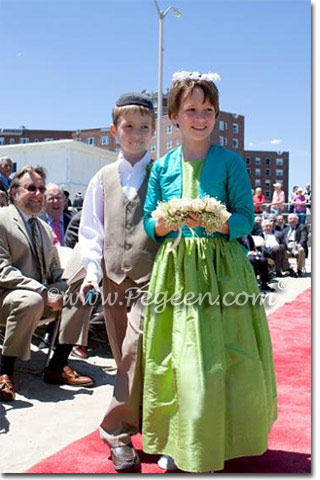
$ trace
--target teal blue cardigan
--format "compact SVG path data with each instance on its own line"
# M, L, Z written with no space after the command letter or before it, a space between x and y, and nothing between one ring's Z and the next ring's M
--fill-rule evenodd
M229 235L216 233L211 236L225 237L233 240L247 234L251 233L254 221L254 213L251 187L246 167L240 155L223 147L212 145L205 159L200 178L199 193L200 198L208 195L216 198L224 203L231 215L228 221L229 229ZM147 235L155 241L160 242L167 238L174 238L179 234L176 230L163 237L155 236L154 228L156 221L151 215L156 208L159 201L168 201L173 198L181 198L182 194L182 148L178 147L155 162L151 170L144 210L144 227ZM197 236L207 236L203 228L199 227L195 229ZM183 237L193 235L187 227L183 227Z

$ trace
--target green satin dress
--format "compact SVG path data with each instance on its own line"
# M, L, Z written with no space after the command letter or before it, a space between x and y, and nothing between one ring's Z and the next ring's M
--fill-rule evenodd
M166 239L160 247L153 268L146 311L143 341L144 392L143 397L143 448L146 453L170 455L180 469L187 472L204 472L223 469L225 460L243 456L260 455L266 451L269 431L277 415L276 389L271 342L264 307L259 302L260 297L254 272L243 249L236 240L228 241L223 238L195 237L182 238L175 250L170 250L175 239ZM183 163L183 196L197 198L202 161Z

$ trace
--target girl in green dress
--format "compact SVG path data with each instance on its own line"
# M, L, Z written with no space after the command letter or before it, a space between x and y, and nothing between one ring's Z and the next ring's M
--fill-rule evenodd
M264 308L261 303L255 275L243 249L236 239L252 231L254 216L250 183L244 162L237 153L211 144L210 136L219 113L218 90L213 80L215 74L201 74L178 72L175 76L169 95L168 116L181 131L182 145L155 162L151 171L145 207L144 223L147 234L161 244L154 265L148 294L144 328L143 351L144 388L143 397L143 446L145 453L162 454L159 465L167 465L167 469L176 467L187 472L205 472L223 469L225 460L242 456L259 455L266 451L269 432L277 414L276 388L271 344ZM187 226L182 226L182 240L172 249L178 228L168 227L162 219L157 220L151 216L159 201L168 201L173 198L200 198L206 195L217 198L225 204L231 215L220 231L208 236L195 216L190 216Z

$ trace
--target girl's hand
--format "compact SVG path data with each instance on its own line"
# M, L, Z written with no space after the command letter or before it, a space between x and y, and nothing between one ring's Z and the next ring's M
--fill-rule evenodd
M187 220L186 225L190 228L195 228L202 225L201 224L199 218L195 215L191 213L188 216L188 222Z
M156 236L161 237L166 235L172 231L174 231L178 229L179 228L178 224L177 226L169 227L166 225L164 218L160 218L157 221L156 225L155 223L155 232Z
M221 230L220 228L219 233L225 234L229 234L229 226L227 222L221 227Z

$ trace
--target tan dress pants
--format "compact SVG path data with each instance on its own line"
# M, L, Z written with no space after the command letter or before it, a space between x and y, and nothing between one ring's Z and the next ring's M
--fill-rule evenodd
M88 335L89 321L94 307L83 305L80 299L80 289L83 279L80 279L69 287L65 295L65 299L62 314L58 340L60 344L78 345L87 346L88 342Z
M108 336L111 349L118 367L113 395L110 405L100 426L100 437L112 447L130 444L132 434L133 435L139 431L140 411L142 395L142 369L141 360L142 338L144 307L142 303L142 293L138 291L139 287L135 282L127 278L119 285L105 277L103 285L104 312ZM112 304L116 298L114 305Z
M288 250L285 253L287 258L296 258L297 262L297 270L302 271L305 265L305 252L303 247L301 246L299 247L298 247L296 251Z
M19 357L22 360L26 361L30 359L30 351L32 336L41 319L51 316L50 311L46 310L42 296L38 293L28 290L18 289L3 292L0 296L0 323L6 326L5 335L2 352L3 355ZM59 343L63 344L80 345L87 345L88 329L89 319L92 311L92 307L83 306L79 299L79 291L82 280L72 286L65 298L69 298L70 301L65 301L63 307L59 332ZM61 281L49 286L48 288L54 288L60 292L64 292L68 286L65 281ZM68 297L68 294L74 294L73 298Z

